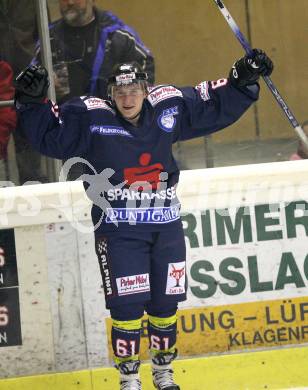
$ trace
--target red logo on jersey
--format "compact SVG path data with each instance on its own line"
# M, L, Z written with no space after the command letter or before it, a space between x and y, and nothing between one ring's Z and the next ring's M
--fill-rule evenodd
M150 153L143 153L139 158L139 162L141 166L137 167L129 168L124 168L124 179L126 180L126 184L132 188L139 190L159 189L161 181L160 178L160 174L164 169L162 164L158 163L151 165L149 165L151 158L152 157Z

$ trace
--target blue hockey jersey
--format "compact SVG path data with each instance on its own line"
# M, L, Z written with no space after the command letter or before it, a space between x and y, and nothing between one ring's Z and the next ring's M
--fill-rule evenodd
M172 144L177 141L186 140L210 134L226 127L236 121L258 97L259 86L255 84L241 90L234 88L226 78L210 82L205 81L194 87L179 88L171 85L162 85L150 89L148 97L144 102L138 127L133 126L121 116L111 102L94 97L78 97L67 102L59 109L49 101L43 104L33 104L19 108L22 126L34 148L43 154L58 159L69 159L65 165L82 161L85 168L82 177L87 195L93 203L92 218L97 237L105 232L114 230L157 231L171 228L180 222L180 204L176 194L176 188L179 178L179 170L172 154Z

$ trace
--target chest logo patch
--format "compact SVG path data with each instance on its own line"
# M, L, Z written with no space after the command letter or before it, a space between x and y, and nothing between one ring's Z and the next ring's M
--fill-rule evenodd
M150 161L152 157L150 153L142 153L139 159L140 166L136 167L126 168L124 170L124 176L126 183L132 189L143 190L160 189L161 179L160 175L164 168L162 164L158 163L150 165Z
M175 116L178 115L178 106L174 106L176 107L172 107L165 110L164 109L162 113L158 118L158 126L163 130L166 132L172 132L176 124L176 120Z

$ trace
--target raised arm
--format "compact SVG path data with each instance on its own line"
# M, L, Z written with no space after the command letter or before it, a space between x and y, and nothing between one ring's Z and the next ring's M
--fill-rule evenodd
M230 125L240 118L250 105L258 99L259 91L259 86L257 82L260 76L265 74L268 75L272 72L273 65L270 59L263 51L257 49L253 52L253 56L246 56L237 61L232 67L228 78L222 79L215 81L205 81L194 87L181 88L185 109L180 132L177 136L176 140L185 140L209 134L224 128Z
M87 151L90 140L90 135L83 123L86 119L85 116L73 110L63 110L63 115L60 119L58 107L46 98L49 82L47 70L45 68L36 66L30 66L20 73L15 80L15 103L18 114L19 123L23 131L34 148L41 153L50 157L61 159L65 159L76 156L83 156Z

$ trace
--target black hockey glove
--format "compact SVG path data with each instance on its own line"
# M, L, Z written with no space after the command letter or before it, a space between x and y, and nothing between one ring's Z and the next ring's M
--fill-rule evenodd
M48 72L44 67L32 65L24 69L16 78L14 82L15 90L15 103L25 104L30 103L42 103L46 97L49 84Z
M253 49L253 55L247 55L243 57L234 63L229 74L229 79L232 85L239 88L256 83L261 75L264 76L268 76L272 73L273 69L273 64L270 58L266 54L265 52L259 49Z

